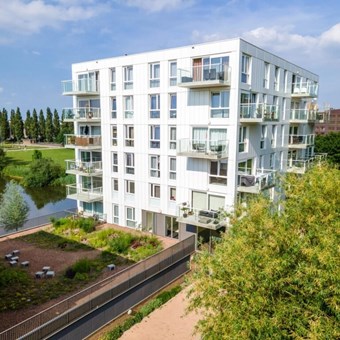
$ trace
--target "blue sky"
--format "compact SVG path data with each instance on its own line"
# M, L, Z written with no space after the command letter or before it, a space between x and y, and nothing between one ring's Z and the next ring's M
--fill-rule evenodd
M276 0L25 0L0 0L0 108L12 109L19 107L23 115L29 110L37 109L56 108L61 115L61 108L71 106L71 98L61 96L61 81L71 79L71 64L78 62L140 52L229 38L240 37L305 68L320 76L319 105L322 109L325 103L335 108L340 108L339 78L340 74L340 1L336 0L317 1L313 0L286 1Z

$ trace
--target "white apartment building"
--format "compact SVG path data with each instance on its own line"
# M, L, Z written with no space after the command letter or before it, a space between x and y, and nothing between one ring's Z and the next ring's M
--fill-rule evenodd
M320 119L316 104L318 92L318 76L308 71L241 39L221 41L72 64L72 80L62 82L63 94L73 98L73 106L63 110L64 121L74 121L74 135L65 136L65 146L75 150L75 160L67 160L67 172L76 175L76 183L67 187L67 197L77 200L78 209L90 216L95 214L111 223L151 231L157 234L182 239L193 233L206 239L225 229L226 221L220 221L218 212L221 208L229 212L237 202L245 201L249 195L266 194L271 197L275 196L276 173L290 171L302 173L314 158L314 123Z

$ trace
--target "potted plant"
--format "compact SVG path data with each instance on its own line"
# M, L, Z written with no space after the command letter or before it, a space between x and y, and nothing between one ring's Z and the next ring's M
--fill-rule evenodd
M189 209L186 202L183 202L182 205L181 210L183 211L183 215L182 215L185 219L188 215L188 211Z

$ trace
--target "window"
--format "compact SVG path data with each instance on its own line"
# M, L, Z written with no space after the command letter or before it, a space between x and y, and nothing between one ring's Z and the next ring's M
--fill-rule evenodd
M280 79L279 77L280 71L279 67L275 67L274 83L274 89L275 91L279 91L279 85Z
M150 85L149 83L150 88L159 87L160 85L160 64L158 63L153 63L149 65L150 67L150 75L149 73L150 79Z
M252 159L248 159L248 160L238 163L238 173L240 174L244 174L251 175L252 173Z
M266 62L264 64L264 78L263 87L267 89L269 88L270 69L270 64Z
M118 224L119 224L119 206L117 205L113 205L113 223Z
M227 162L226 160L220 161L211 161L210 164L209 183L212 184L227 185Z
M176 220L176 217L169 216L165 216L166 234L166 236L173 238L178 239L179 235L179 224Z
M150 95L150 118L160 118L160 95L158 94L154 94Z
M153 198L160 198L160 185L158 184L150 184L150 196Z
M112 119L116 119L117 117L117 106L116 97L111 97L111 117Z
M132 89L133 87L133 66L127 66L123 68L124 76L124 89Z
M111 68L111 75L110 73L111 78L110 87L111 91L115 91L116 89L116 70L115 68Z
M176 201L176 188L174 187L170 187L169 190L169 200L172 201Z
M174 119L172 118L177 118L177 94L175 93L171 93L173 94L169 94L169 118Z
M211 118L229 118L229 91L222 91L218 92L212 92L211 95Z
M125 146L129 147L133 147L134 145L134 126L132 125L125 125Z
M171 126L169 130L169 149L174 150L176 150L176 127Z
M155 177L159 178L160 176L160 156L156 155L152 155L151 157L150 155L150 177Z
M170 61L169 64L169 85L172 86L176 86L177 84L177 62L175 61Z
M117 130L117 125L113 125L112 128L112 144L113 146L117 146L118 145Z
M133 118L134 114L133 96L125 96L123 97L124 103L124 117L127 118Z
M158 125L151 125L150 128L150 148L160 148L160 126Z
M260 149L265 149L266 147L265 142L267 134L267 127L266 125L262 125L261 128L261 136L260 145Z
M239 152L245 152L247 148L246 138L247 136L247 127L243 127L241 126L239 130Z
M135 194L135 182L131 180L125 180L125 184L126 188L125 187L126 193Z
M118 179L117 178L113 178L112 181L112 182L113 191L116 191L116 193L119 189L118 183Z
M130 174L134 174L135 172L134 165L135 167L134 157L134 153L125 153L125 173Z
M112 155L112 172L118 172L118 154L115 152L113 152Z
M274 148L276 147L276 143L277 131L277 127L276 125L272 125L272 134L271 143L271 147Z
M135 208L130 207L126 207L126 225L129 227L134 227L136 226L135 215Z
M176 180L176 158L174 157L170 157L169 160L169 179Z
M275 157L276 157L275 153L271 153L270 156L270 168L273 169L275 168Z
M241 82L245 83L249 83L250 79L250 56L243 54L242 57L242 63L241 78Z

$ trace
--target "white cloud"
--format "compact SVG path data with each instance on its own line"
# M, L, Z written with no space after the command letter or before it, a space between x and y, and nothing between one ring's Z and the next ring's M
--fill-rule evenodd
M105 4L96 4L92 0L84 1L73 0L69 1L61 0L57 1L37 0L13 0L9 1L0 1L0 29L3 30L23 34L29 34L36 33L45 27L58 27L63 22L72 22L89 19L96 16L103 11L106 6Z
M185 8L191 6L194 2L194 0L121 0L118 2L120 2L129 6L133 7L137 7L145 10L149 12L157 12L165 10L172 10L180 8Z
M207 42L219 40L223 39L223 35L222 37L220 33L205 34L197 30L194 30L191 35L191 38L193 42Z
M320 35L320 45L327 45L336 44L340 44L340 23L338 23L330 28L330 29L324 32Z

